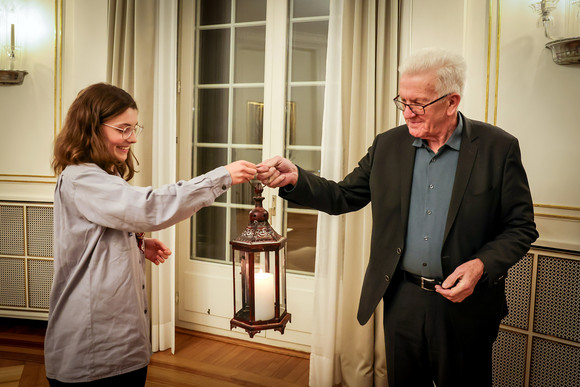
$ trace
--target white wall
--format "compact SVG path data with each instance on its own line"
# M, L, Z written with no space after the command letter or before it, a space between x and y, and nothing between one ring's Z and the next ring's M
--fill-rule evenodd
M543 29L536 26L538 17L529 6L530 2L518 0L451 0L443 1L421 0L403 0L401 30L402 34L401 57L406 57L411 52L427 46L439 46L465 55L468 66L468 77L465 94L460 110L470 117L497 125L516 136L519 140L536 210L536 220L540 234L537 245L580 250L580 174L576 171L580 161L580 153L575 149L580 141L578 106L580 99L580 65L561 66L552 62L550 50L544 47L549 40L544 35ZM556 9L554 32L577 31L576 27L568 25L564 29L564 8L568 2L562 0L561 9Z
M63 120L70 105L75 98L78 92L88 85L106 80L107 62L107 0L64 0L63 57Z
M16 7L10 18L0 17L0 47L2 51L1 68L10 67L4 57L4 50L10 41L10 24L14 24L18 60L15 69L28 71L22 85L0 86L0 129L1 133L0 150L0 199L18 200L23 197L41 200L47 197L51 198L53 174L50 168L51 144L58 128L57 115L59 86L55 83L55 75L59 75L55 60L56 41L54 32L56 23L54 0L24 0L14 3ZM0 16L6 15L7 3L2 2Z
M104 81L106 76L107 42L107 0L24 0L18 3L23 22L30 32L23 57L22 67L29 72L21 86L0 86L0 114L2 118L0 150L0 200L52 202L55 177L50 167L54 138L60 129L68 107L81 89L94 82Z

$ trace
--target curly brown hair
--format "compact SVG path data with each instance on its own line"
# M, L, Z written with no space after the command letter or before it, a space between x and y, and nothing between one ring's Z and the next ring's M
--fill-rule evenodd
M87 163L94 163L110 174L118 174L126 180L131 180L135 173L134 161L138 166L138 162L131 149L125 162L120 162L113 157L108 150L104 140L101 127L104 122L124 112L129 108L137 109L136 103L130 94L118 87L105 83L98 83L81 90L69 108L63 127L55 140L54 149L54 156L51 165L57 175L61 173L66 166Z

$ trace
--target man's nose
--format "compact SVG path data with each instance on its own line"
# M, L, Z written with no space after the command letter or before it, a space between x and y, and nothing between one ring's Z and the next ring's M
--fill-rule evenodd
M405 118L412 117L416 115L411 109L410 106L406 105L405 104L405 109L403 110L403 114Z

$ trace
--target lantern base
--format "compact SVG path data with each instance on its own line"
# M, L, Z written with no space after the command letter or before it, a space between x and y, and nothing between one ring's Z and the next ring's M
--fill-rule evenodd
M234 318L230 320L230 331L235 327L239 327L245 329L251 338L253 338L255 334L260 332L263 330L273 329L280 332L282 334L284 334L285 327L287 323L291 321L291 313L285 313L278 322L275 318L274 320L262 321L253 323L246 321L241 321Z

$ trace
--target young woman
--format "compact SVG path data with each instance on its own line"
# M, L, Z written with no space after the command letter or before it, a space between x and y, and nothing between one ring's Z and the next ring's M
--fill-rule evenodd
M142 130L135 101L126 91L108 84L99 83L82 90L70 107L64 125L55 142L53 168L58 175L54 198L54 277L50 300L49 318L45 341L45 361L47 377L51 386L75 383L86 385L144 385L151 352L149 333L149 308L147 303L145 277L145 258L157 265L166 261L171 252L160 240L144 238L143 233L163 229L190 217L201 208L209 205L232 185L250 180L256 173L255 165L246 161L237 161L187 181L182 181L156 189L132 186L127 183L135 173L132 146Z

